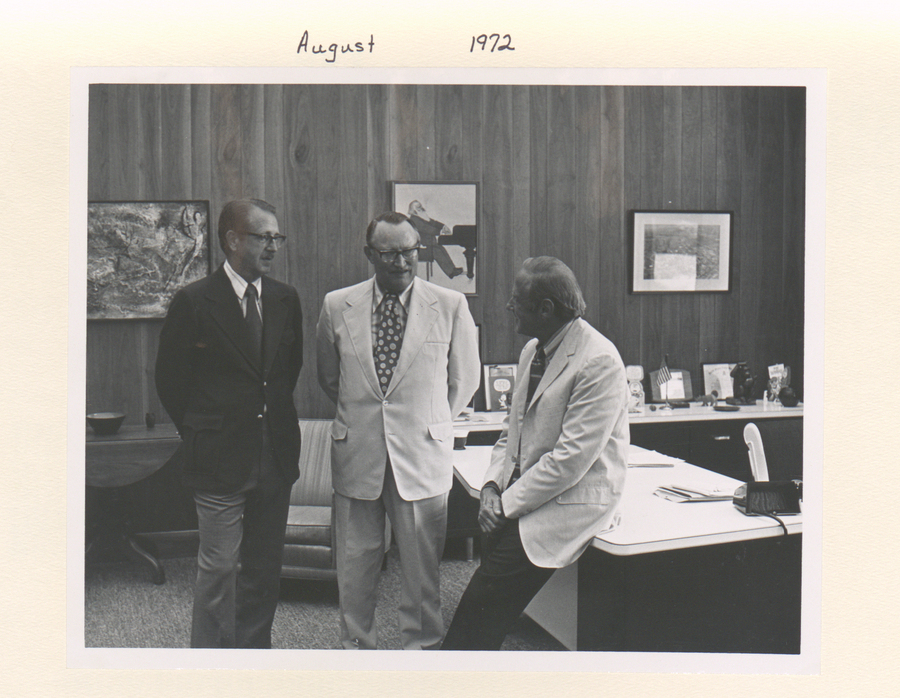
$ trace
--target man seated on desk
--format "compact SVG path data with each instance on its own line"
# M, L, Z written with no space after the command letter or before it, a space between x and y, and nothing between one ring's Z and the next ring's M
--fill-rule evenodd
M629 438L627 410L627 384L623 363L614 345L581 318L586 305L574 274L563 262L550 256L527 259L516 277L508 309L515 313L518 333L536 338L525 345L520 357L511 408L495 446L480 497L479 527L486 533L481 562L462 597L441 649L474 650L497 650L523 610L556 569L572 564L613 516L624 486Z

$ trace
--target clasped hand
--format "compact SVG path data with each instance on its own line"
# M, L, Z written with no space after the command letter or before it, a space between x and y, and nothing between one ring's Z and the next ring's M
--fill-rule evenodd
M497 530L502 526L506 519L503 512L501 496L493 487L486 487L482 489L480 496L480 508L478 517L478 521L481 529L484 533L491 533Z

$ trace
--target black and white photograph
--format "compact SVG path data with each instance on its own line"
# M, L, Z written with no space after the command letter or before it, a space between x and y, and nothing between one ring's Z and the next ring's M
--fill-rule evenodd
M392 189L394 210L406 213L419 235L421 248L418 254L420 262L425 262L422 273L423 278L439 285L458 290L471 295L476 294L477 222L477 183L433 182L393 182Z
M84 597L75 654L90 666L111 649L173 649L190 666L194 649L328 650L323 666L339 666L342 649L376 649L398 667L435 668L569 654L593 669L617 666L621 652L638 671L679 665L685 672L809 670L819 646L816 561L821 554L821 464L804 460L807 368L805 258L809 240L807 174L812 79L795 70L763 83L751 71L673 84L615 82L600 74L545 71L526 84L519 73L483 82L478 71L419 71L416 82L394 82L377 70L344 82L292 81L276 70L211 82L175 70L168 83L85 69L75 87L84 107L85 245L89 308L81 312L86 329L84 414L123 415L113 428L72 415L84 428L83 513L70 540L85 547L83 577L69 582ZM94 202L209 204L204 216L174 209L132 242L116 242L116 263L102 271L127 301L166 268L167 282L153 281L155 309L109 310L108 293L94 293ZM759 432L770 482L804 482L803 512L741 509L732 494L757 482L748 443ZM768 366L790 365L796 403L768 399ZM715 397L702 393L719 367L741 363L748 371ZM646 401L630 411L625 367L639 368ZM485 373L484 413L472 401ZM638 290L633 270L646 268L655 267ZM129 660L153 668L153 654ZM203 227L204 245L186 244Z
M700 212L634 211L633 216L633 243L634 247L633 292L696 292L729 291L731 236L731 214L727 212Z
M605 2L308 3L39 1L5 7L0 138L4 253L3 545L4 693L24 698L141 695L479 696L586 695L838 698L894 695L900 673L891 658L897 650L896 433L883 382L900 360L900 300L891 209L898 198L900 5L864 0L849 3L616 0ZM491 405L484 374L492 365L517 375Z

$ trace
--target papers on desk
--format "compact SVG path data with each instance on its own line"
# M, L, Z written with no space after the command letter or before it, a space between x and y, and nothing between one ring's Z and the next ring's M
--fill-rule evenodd
M454 419L455 423L482 422L487 422L488 420L483 416L464 412Z
M629 445L628 462L628 467L673 467L677 464L683 463L684 460L664 455L652 450L646 449L633 445Z
M671 501L682 503L687 502L731 501L733 497L733 491L727 490L720 488L713 488L693 487L689 488L681 486L670 485L668 486L661 486L654 491L655 495Z

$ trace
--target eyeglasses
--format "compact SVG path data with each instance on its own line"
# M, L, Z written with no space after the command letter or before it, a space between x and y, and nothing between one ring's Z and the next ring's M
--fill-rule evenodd
M274 235L253 233L247 231L246 235L253 237L262 242L266 246L273 243L276 248L279 248L286 240L286 236L281 234Z
M378 253L383 261L389 263L395 263L401 254L407 262L413 261L417 257L418 251L425 248L421 246L417 246L411 248L400 250L381 250L374 248L369 248L374 252Z

